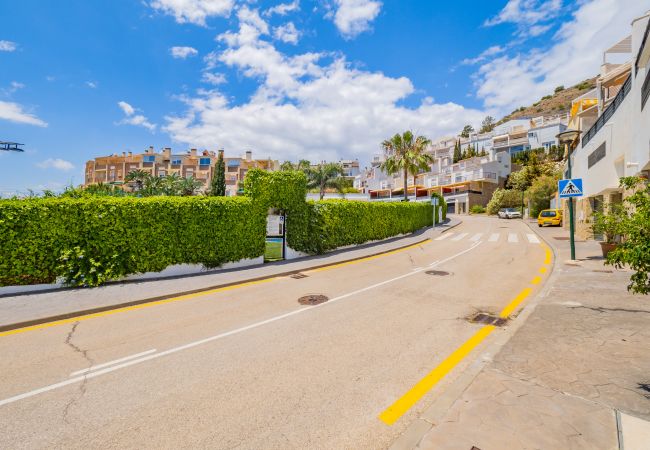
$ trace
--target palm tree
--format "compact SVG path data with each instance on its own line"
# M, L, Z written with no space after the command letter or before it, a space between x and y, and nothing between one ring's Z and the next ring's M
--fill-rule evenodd
M190 178L185 178L181 180L180 185L180 195L185 196L190 196L195 195L196 191L203 186L202 182L192 177L188 177Z
M414 179L421 170L427 170L434 159L430 154L425 153L426 148L432 142L424 136L414 136L411 131L406 131L402 134L396 134L391 138L382 142L382 146L386 155L386 159L380 166L383 171L390 175L394 175L402 172L404 183L404 201L408 201L407 182L409 174L413 174Z
M320 200L324 199L325 192L327 188L333 188L342 193L343 185L340 181L340 177L343 172L342 166L337 163L322 163L307 169L308 181L308 189L319 189L320 196ZM303 162L301 160L300 166Z
M138 191L142 190L145 180L150 176L148 172L141 169L131 170L126 176L125 179L126 182L135 182L135 190Z
M180 194L182 179L177 173L173 173L162 178L161 176L161 187L163 195L172 196L176 196Z

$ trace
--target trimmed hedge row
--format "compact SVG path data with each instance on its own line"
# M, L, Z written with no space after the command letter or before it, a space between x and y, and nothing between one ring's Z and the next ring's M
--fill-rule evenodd
M433 206L427 202L374 202L339 200L324 200L316 202L308 202L310 219L310 239L306 242L301 243L301 248L296 249L312 253L322 253L343 246L363 243L368 241L384 239L398 235L410 233L427 226L431 226L433 221Z
M257 211L252 200L248 198L191 197L115 198L95 197L80 199L42 199L8 200L0 201L0 285L44 283L53 282L61 273L59 258L67 251L78 247L86 258L92 258L99 267L111 265L114 278L128 274L162 270L170 265L184 263L199 263L212 268L225 262L260 256L264 250L265 220Z

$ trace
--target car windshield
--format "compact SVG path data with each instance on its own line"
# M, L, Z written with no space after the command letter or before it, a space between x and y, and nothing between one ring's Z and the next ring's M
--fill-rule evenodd
M542 217L554 217L556 216L556 212L554 211L543 211L541 214Z
M507 208L506 211L509 212L518 212L518 210L514 208Z

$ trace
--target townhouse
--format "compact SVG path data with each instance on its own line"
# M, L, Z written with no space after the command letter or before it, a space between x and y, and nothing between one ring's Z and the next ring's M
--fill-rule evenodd
M203 183L203 191L207 190L215 170L218 154L214 151L191 149L185 153L173 154L171 148L168 147L157 153L152 146L137 155L130 152L124 152L120 155L116 154L96 158L86 162L84 186L101 183L124 186L128 191L133 188L124 180L128 173L137 170L142 170L153 176L163 177L174 174L184 178L194 178ZM226 195L231 196L237 195L241 190L241 185L248 171L253 168L258 168L271 171L279 170L279 164L277 160L265 159L257 160L253 159L251 151L246 151L242 157L224 157L226 184Z
M650 175L650 71L650 12L634 20L631 25L631 34L604 51L602 64L596 88L575 100L572 106L571 127L582 132L581 140L571 154L572 178L583 178L584 196L576 201L576 233L579 238L591 238L591 216L594 211L603 209L608 203L621 203L628 193L619 188L620 177L637 176L647 179ZM624 62L620 62L620 55L626 55Z

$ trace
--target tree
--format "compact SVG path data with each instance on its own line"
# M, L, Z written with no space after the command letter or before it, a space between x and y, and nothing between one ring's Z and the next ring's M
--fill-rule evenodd
M180 188L181 178L178 174L174 173L160 178L162 178L161 183L162 194L169 196L175 196L180 194Z
M493 215L498 213L501 208L513 207L517 207L521 205L522 193L521 191L504 189L502 188L497 188L494 192L491 199L488 203L486 209L487 214Z
M541 175L532 182L530 188L527 190L526 195L530 209L530 217L537 217L541 211L550 207L550 199L557 190L558 177L549 175Z
M458 140L455 145L454 149L453 158L453 163L456 163L462 159L462 154L461 149L460 140Z
M481 127L479 133L485 133L490 132L495 128L496 124L495 120L492 116L488 115L489 116L486 116L482 122Z
M470 134L475 131L473 127L469 124L464 127L460 134L461 137L465 138L469 138Z
M280 170L283 171L291 171L296 170L296 168L292 162L288 161L284 161L280 166Z
M209 195L214 196L226 196L225 164L223 158L223 154L220 150L218 157L214 170L209 191Z
M192 177L184 178L180 181L179 189L179 195L186 196L192 196L196 194L197 190L203 186L202 182ZM225 187L224 189L224 196L225 194Z
M341 182L341 176L343 172L343 169L341 165L337 163L322 163L310 168L307 173L308 179L307 187L310 189L318 189L321 201L323 199L327 188L332 188L340 192L342 192L344 186Z
M411 174L415 177L421 170L427 170L430 164L434 162L434 158L429 154L424 152L431 141L423 136L414 136L411 131L406 131L401 134L396 134L391 138L382 142L382 146L384 150L386 157L385 161L380 166L382 170L391 175L403 172L404 190L404 201L408 201L408 194L407 190L408 180L408 175Z
M625 177L620 180L621 188L635 192L624 200L624 202L628 210L623 219L621 226L621 230L624 237L623 242L607 255L607 263L619 268L628 266L636 272L631 277L627 290L637 293L646 295L650 293L650 185L647 180L637 177Z
M150 176L149 173L141 169L131 170L126 176L125 179L126 182L132 182L136 185L134 189L136 192L143 190L145 180Z

